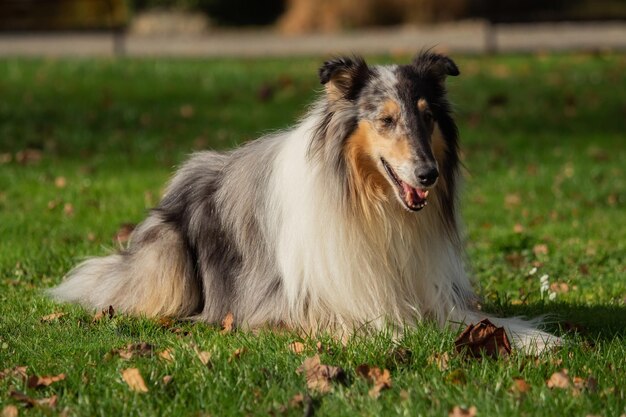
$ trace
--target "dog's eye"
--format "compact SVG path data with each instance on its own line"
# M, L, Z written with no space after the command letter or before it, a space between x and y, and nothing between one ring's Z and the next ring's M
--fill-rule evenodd
M387 116L381 119L382 124L386 127L391 127L395 122L394 118L390 116Z

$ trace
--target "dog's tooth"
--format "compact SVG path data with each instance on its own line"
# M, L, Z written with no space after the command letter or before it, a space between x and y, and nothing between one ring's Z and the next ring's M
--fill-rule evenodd
M429 193L429 190L426 190L423 195L423 198L427 198Z

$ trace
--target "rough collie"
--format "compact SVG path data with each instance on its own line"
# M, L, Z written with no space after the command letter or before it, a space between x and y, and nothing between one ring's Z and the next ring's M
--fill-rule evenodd
M230 311L239 327L252 328L267 325L281 325L310 332L323 331L348 334L360 329L404 328L428 319L443 325L476 322L487 316L475 308L476 298L465 268L457 201L459 174L458 134L445 91L445 77L460 75L456 64L446 56L428 52L419 54L409 65L370 66L359 57L333 59L323 64L318 73L325 90L306 116L292 129L268 135L229 152L197 152L174 175L161 202L135 230L126 249L117 254L87 260L68 273L68 279L50 293L59 300L76 302L98 310L112 305L119 311L150 316L163 315L219 323ZM537 329L534 322L489 317L497 325L504 326L514 345L526 351L542 350L559 339Z

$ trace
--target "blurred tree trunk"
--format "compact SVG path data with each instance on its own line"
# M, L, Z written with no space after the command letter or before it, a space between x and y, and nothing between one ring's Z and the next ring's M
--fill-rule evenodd
M122 27L127 23L129 16L129 11L125 0L0 0L0 30L56 30L87 29L114 29Z
M314 31L329 32L358 27L403 24L433 23L452 20L462 17L468 8L469 0L287 0L286 11L279 20L278 24L279 30L285 33L301 33Z

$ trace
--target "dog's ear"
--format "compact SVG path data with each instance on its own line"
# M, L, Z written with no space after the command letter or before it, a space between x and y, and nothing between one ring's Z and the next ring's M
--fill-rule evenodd
M458 76L460 72L455 62L448 57L440 54L429 52L422 52L415 57L412 63L412 65L416 67L420 73L429 75L434 77L441 82L445 81L447 76Z
M324 84L329 98L336 100L342 99L353 100L357 98L360 91L366 83L371 74L370 70L363 58L357 56L353 57L343 57L337 58L324 62L319 71L319 77L322 84Z

